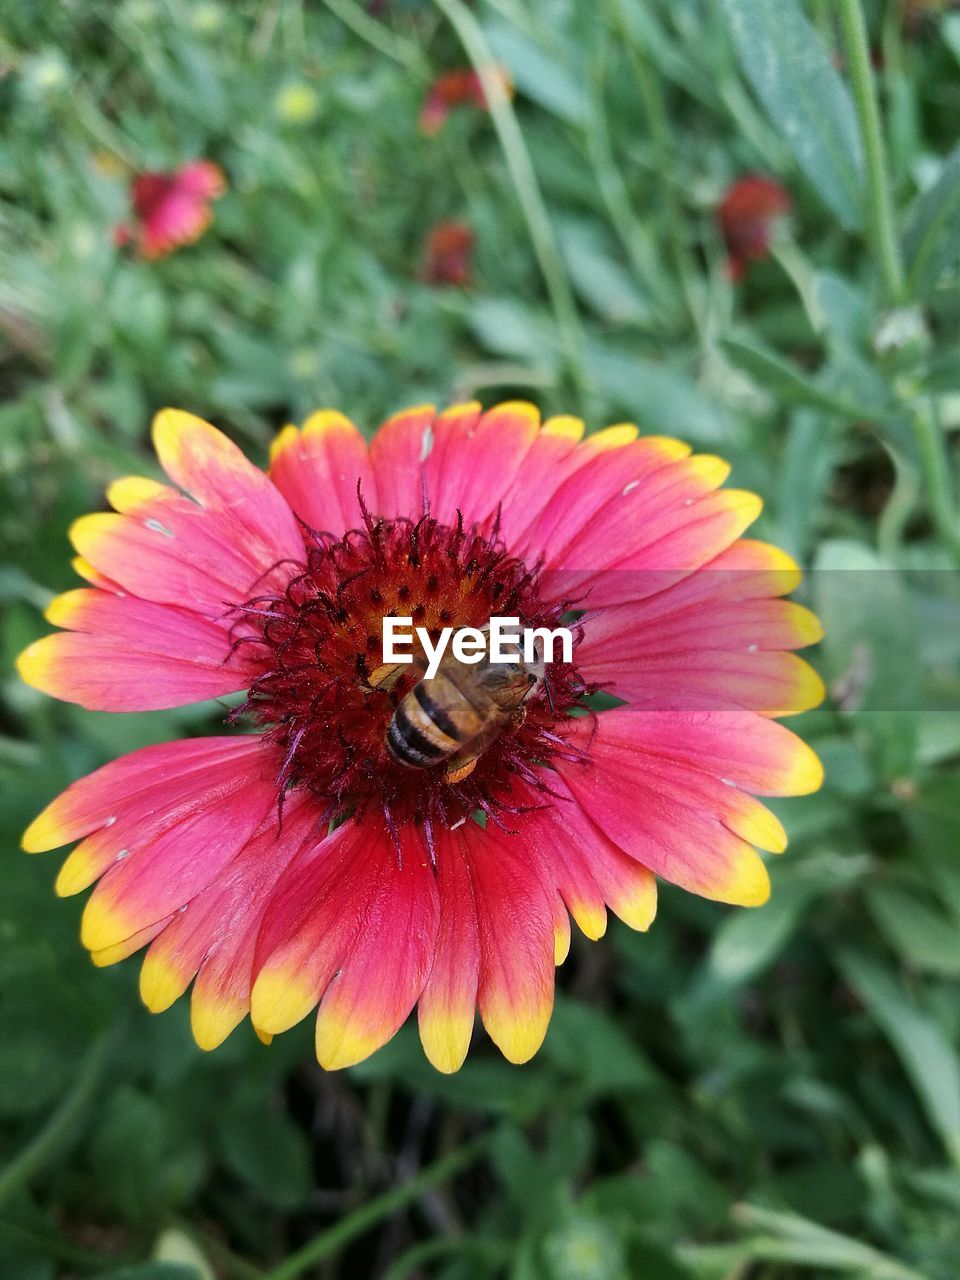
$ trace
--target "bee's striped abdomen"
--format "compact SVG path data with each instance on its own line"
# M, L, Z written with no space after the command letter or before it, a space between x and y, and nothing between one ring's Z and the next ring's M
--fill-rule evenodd
M412 768L427 768L452 755L460 748L462 738L452 718L431 691L432 686L441 684L442 680L420 682L397 706L388 729L386 741L391 755L400 763Z

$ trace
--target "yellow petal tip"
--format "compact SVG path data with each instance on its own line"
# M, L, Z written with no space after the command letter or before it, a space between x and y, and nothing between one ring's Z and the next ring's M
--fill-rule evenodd
M296 444L300 438L300 434L296 426L288 424L279 431L272 441L269 447L269 462L273 463L282 452Z
M192 1033L196 1043L201 1050L208 1052L217 1048L227 1039L242 1019L246 1011L243 1005L235 1001L219 1000L208 998L199 998L195 989L191 1004L190 1016ZM268 1036L265 1042L269 1043L273 1036Z
M422 1046L427 1059L436 1070L444 1074L455 1074L461 1067L466 1058L474 1027L474 1018L472 1008L470 1014L458 1015L420 1015L419 1032Z
M161 496L167 491L164 485L149 478L137 476L126 476L116 480L109 485L107 491L107 499L116 512L125 513L136 509Z
M330 409L323 409L314 412L309 415L303 425L303 433L305 437L324 435L332 431L347 431L354 434L356 427L348 417L338 410Z
M583 419L568 415L557 415L544 421L541 428L541 435L554 436L578 442L584 437L585 425Z
M148 951L141 966L139 984L140 999L151 1013L160 1013L169 1008L184 992L192 975L184 976L160 954Z
M251 993L251 1018L256 1028L271 1035L283 1032L302 1020L317 1003L317 994L298 979L296 972L278 968L264 969L257 978Z

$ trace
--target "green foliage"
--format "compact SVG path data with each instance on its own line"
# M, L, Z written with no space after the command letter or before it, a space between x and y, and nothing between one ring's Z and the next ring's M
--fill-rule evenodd
M533 175L508 165L489 116L465 107L432 139L418 132L416 117L433 76L466 60L449 24L430 0L391 0L382 16L354 0L89 0L84 5L8 0L0 15L0 849L0 1275L5 1280L247 1280L293 1276L540 1280L953 1280L960 1272L960 777L960 603L955 444L960 421L960 203L957 15L936 12L906 33L897 3L865 5L878 73L894 223L886 237L858 112L864 95L834 21L841 6L814 0L477 0L471 11L517 87L512 111ZM262 461L273 431L321 404L342 407L367 429L406 403L533 398L548 412L584 412L592 429L625 417L731 459L734 483L760 491L767 505L758 530L812 567L805 590L827 629L816 658L832 697L797 725L824 758L828 779L817 797L774 804L792 839L766 908L738 913L668 891L648 936L614 925L599 945L575 939L546 1046L529 1066L511 1068L481 1043L456 1077L435 1074L407 1026L382 1053L345 1075L321 1075L305 1027L264 1048L245 1026L212 1056L195 1049L182 1007L151 1019L135 998L135 961L98 972L81 957L76 901L54 901L52 862L20 853L19 833L64 784L124 750L212 729L222 711L208 705L143 717L87 714L25 689L12 672L14 654L45 629L41 609L73 581L65 530L118 474L155 473L146 438L151 412L169 402L213 418ZM128 175L205 156L219 163L230 184L200 242L153 263L113 244L113 228L128 217ZM714 212L727 184L758 171L787 185L794 210L740 284L729 280ZM446 217L468 220L477 238L469 287L428 287L421 271L428 229ZM528 221L533 180L548 209L547 241ZM560 294L543 281L544 251L560 273ZM888 266L902 259L904 291L892 297Z

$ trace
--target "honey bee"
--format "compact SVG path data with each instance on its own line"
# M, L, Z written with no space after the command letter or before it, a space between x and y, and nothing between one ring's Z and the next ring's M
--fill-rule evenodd
M445 781L450 785L461 781L471 774L482 754L515 717L524 715L524 703L544 678L544 662L491 663L488 657L473 665L463 664L449 654L442 659L433 680L421 679L398 703L387 730L386 743L391 758L407 768L426 769L445 764Z

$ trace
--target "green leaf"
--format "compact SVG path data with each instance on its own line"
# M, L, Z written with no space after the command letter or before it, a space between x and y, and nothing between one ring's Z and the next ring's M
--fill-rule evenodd
M54 1280L55 1274L55 1265L52 1260L40 1257L30 1258L24 1258L16 1257L2 1257L2 1273L4 1280Z
M927 296L934 290L943 273L960 260L960 147L956 147L945 161L938 180L917 198L909 213L904 233L904 247L907 264L909 288L912 295Z
M630 352L595 342L588 344L586 359L589 375L613 405L648 430L677 436L700 444L723 443L728 446L736 441L737 430L724 408L700 389L692 378L677 370Z
M650 304L634 283L631 274L612 255L604 238L591 224L569 221L559 227L560 247L574 287L581 298L601 319L616 324L649 322L652 314Z
M219 1137L225 1161L232 1171L259 1194L267 1203L289 1210L299 1207L309 1198L313 1184L311 1175L309 1149L303 1133L282 1113L273 1114L265 1124L262 1101L258 1104L233 1108L228 1113Z
M846 981L856 991L870 1014L887 1037L911 1080L933 1128L939 1135L948 1153L955 1162L960 1161L960 1058L934 1019L919 1007L895 981L877 965L860 954L845 949L838 957L838 963Z
M918 970L952 976L960 976L960 933L956 921L951 920L900 885L885 884L873 886L866 895L866 903L880 931L906 964Z
M861 748L871 745L871 762L882 777L889 779L910 775L915 761L917 712L922 700L919 626L914 606L902 576L865 544L845 539L830 539L820 545L812 578L814 606L824 626L821 670L841 710L857 723L862 735Z
M497 59L506 66L518 90L528 98L568 123L581 124L587 116L587 100L581 77L572 74L558 61L532 40L505 23L497 22L488 25L485 29L490 46Z
M771 118L822 199L846 228L858 228L862 222L863 154L853 102L817 32L807 20L796 0L721 0L744 72Z
M836 272L825 270L816 273L813 282L813 296L824 326L831 337L839 339L854 347L864 346L869 337L873 321L869 301L864 291Z
M818 385L810 376L775 353L755 342L733 338L721 339L719 345L730 360L781 401L790 404L814 408L855 421L862 420L868 411L863 406L836 395Z
M591 1090L639 1089L656 1084L657 1077L644 1056L614 1020L601 1011L568 999L558 997L547 1039L542 1054Z
M98 1273L94 1280L204 1280L194 1266L175 1263L157 1262L141 1263Z
M104 1192L124 1217L133 1222L150 1222L160 1217L172 1206L187 1200L201 1182L206 1169L207 1157L201 1143L187 1132L184 1120L170 1113L160 1101L125 1084L113 1093L106 1105L98 1127L90 1144L89 1162Z
M925 1280L920 1274L870 1246L848 1236L826 1228L798 1214L771 1211L755 1205L738 1205L733 1214L744 1227L768 1233L750 1241L750 1256L758 1261L793 1263L806 1267L817 1266L835 1269L869 1280Z
M748 980L775 960L790 940L807 908L818 892L819 886L812 880L804 881L794 878L792 883L778 884L770 900L763 906L754 910L734 913L725 919L714 936L708 963L713 973L722 983L737 984Z

